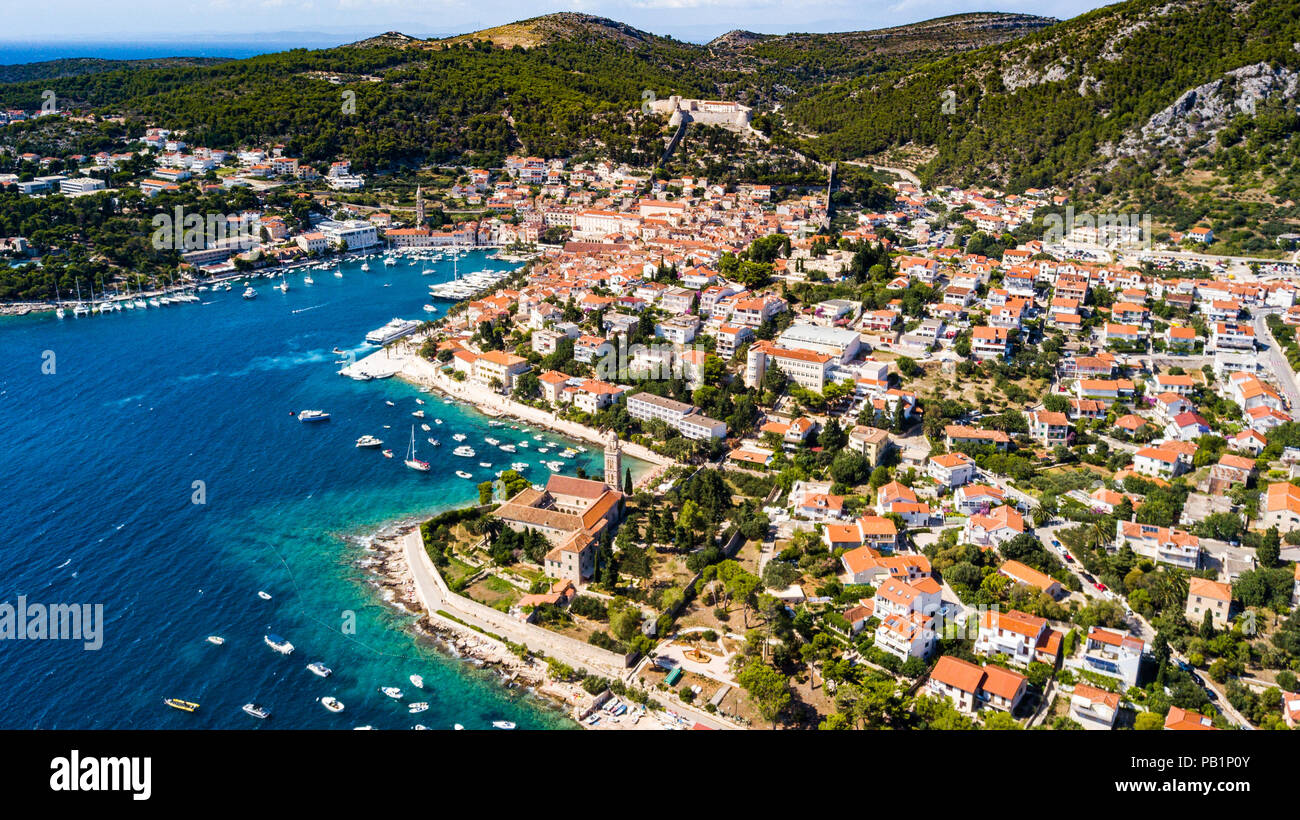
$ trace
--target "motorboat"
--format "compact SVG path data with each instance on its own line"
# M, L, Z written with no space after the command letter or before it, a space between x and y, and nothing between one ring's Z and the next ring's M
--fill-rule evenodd
M251 702L244 705L242 708L245 713L259 719L268 719L271 715L270 711L264 707Z
M320 699L321 705L329 711L337 713L343 711L345 707L339 700L331 696L325 696Z
M305 423L323 422L330 420L330 415L327 411L319 410L309 410L300 411L298 414L299 421Z
M413 714L420 713L428 710L429 706L428 702L417 702L409 705L408 709L408 713Z
M364 435L356 440L356 447L361 448L374 448L379 447L383 444L382 440L372 435Z
M420 426L423 432L428 432L432 429L431 428L427 423L422 423Z
M425 414L422 409L418 409L412 412L412 416L419 418L424 418Z
M332 670L321 662L317 661L308 664L306 668L313 673L323 678L328 677L332 674Z
M244 299L249 300L256 298L258 294L256 290L250 286L243 291L242 296ZM139 300L137 300L137 307L140 306Z
M471 458L476 456L476 451L471 447L467 445L464 445L457 447L453 450L453 454L458 456Z
M486 469L490 469L493 466L491 462L479 462L479 466Z
M223 637L216 635L212 635L207 637L207 642L219 646L224 645L225 641Z
M505 452L510 453L517 453L517 448L512 444L506 444L502 445L499 445L499 449Z
M456 441L460 442L465 441L466 435L462 433L453 434L452 438Z
M499 720L492 722L492 726L497 729L508 730L512 730L516 728L516 723L509 721L503 721Z
M273 633L264 636L264 640L267 645L275 651L281 654L288 655L294 651L293 645L286 639Z
M183 711L191 713L199 709L198 703L175 698L165 698L163 702L170 707Z
M422 689L424 688L424 682L422 676L418 674L412 674L409 678L410 682L416 687Z
M472 479L472 475L466 471L457 470L455 473L457 476L463 479Z
M465 727L461 724L457 723L453 725L453 729L456 731L463 731Z
M525 462L515 462L511 464L511 468L515 471L521 473L527 471L531 465Z
M398 687L389 687L380 687L379 691L388 697L394 699L402 699L402 692Z
M436 447L441 445L438 439L429 436L426 440L430 445Z
M386 449L382 451L382 455L386 458L390 458L390 459L394 457L393 451L390 449Z
M496 446L500 444L500 442L498 439L491 437L485 437L485 442L491 445Z
M268 593L264 591L258 591L257 595L260 599L265 600L271 600L272 596Z

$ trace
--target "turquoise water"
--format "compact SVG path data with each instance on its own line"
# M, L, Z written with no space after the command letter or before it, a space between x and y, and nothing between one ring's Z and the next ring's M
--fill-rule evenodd
M530 462L529 478L542 483L548 474L532 429L490 428L482 415L396 380L359 382L339 376L334 347L365 355L364 334L398 315L421 319L428 285L451 277L451 262L386 268L375 258L368 274L345 262L343 279L313 270L314 286L292 273L287 294L256 278L257 300L240 299L241 290L199 293L204 302L59 321L51 315L0 320L0 425L6 440L0 459L5 502L0 510L0 602L104 604L104 646L95 652L68 641L0 641L0 728L411 728L488 727L492 720L513 720L522 728L561 728L575 725L538 698L502 687L495 675L441 654L409 630L412 617L383 602L355 561L366 554L359 537L394 519L431 513L477 499L476 483L514 461ZM402 465L412 422L431 473L419 474ZM262 642L268 631L283 635L297 648L289 657L276 654ZM566 468L600 472L601 454L589 447ZM303 425L289 413L311 407L330 411L330 422ZM353 446L366 433L383 438L394 459ZM460 271L509 267L475 253L461 259ZM452 457L454 432L465 432L479 458ZM164 696L198 701L202 709L189 715L162 705ZM482 442L484 436L533 445L510 455ZM259 722L240 711L251 700L272 709L272 719ZM344 701L345 712L329 714L316 701L327 694ZM323 680L304 669L314 659L333 667L334 676ZM400 686L407 696L400 705L376 691L381 686ZM416 397L424 398L429 433L418 430ZM430 710L411 716L403 704L427 699ZM205 503L194 504L195 481L204 482ZM426 678L423 693L409 684L412 672ZM212 633L226 637L220 648L203 640ZM456 478L455 469L472 470L474 480Z

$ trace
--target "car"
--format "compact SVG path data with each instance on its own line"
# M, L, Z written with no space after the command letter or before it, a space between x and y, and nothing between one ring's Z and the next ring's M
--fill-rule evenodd
M1176 667L1185 672L1193 673L1193 667L1188 663L1182 660L1174 659L1173 662Z
M1105 592L1107 591L1107 587L1104 583L1097 582L1093 585L1098 591Z
M1087 572L1081 572L1080 574L1082 578L1091 584L1095 586L1097 585L1097 581L1092 575Z
M1073 558L1068 551L1063 553L1063 556L1066 562L1073 562Z
M1054 538L1051 542L1052 546L1059 549L1062 546L1060 541Z

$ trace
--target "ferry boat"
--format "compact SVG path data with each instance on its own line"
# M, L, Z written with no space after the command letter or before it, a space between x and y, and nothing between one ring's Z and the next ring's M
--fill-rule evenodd
M322 410L303 410L298 413L298 417L299 421L305 423L323 422L330 420L330 414Z
M191 713L199 709L198 703L175 698L167 698L162 702L171 707L183 711Z
M396 687L380 687L379 691L388 697L394 699L402 699L402 691Z
M249 300L256 298L258 294L256 290L250 286L243 291L242 296L244 299ZM137 300L137 307L140 306L139 300Z
M365 339L370 344L381 346L415 332L419 328L421 323L417 321L398 318L394 318L385 325L366 334Z
M243 711L253 717L264 720L270 717L270 711L255 703L250 702L242 707Z
M288 655L292 653L294 649L293 645L289 641L278 635L271 633L264 636L265 643L275 651L281 654Z
M404 462L407 467L414 470L422 472L428 472L431 468L429 462L417 458L415 447L414 427L412 425L410 445L407 457Z
M467 445L463 445L453 449L453 454L458 456L470 458L476 456L476 451L471 447Z
M223 637L216 635L212 635L207 637L207 642L219 646L224 645L225 641Z
M318 661L307 664L306 668L313 673L323 678L329 677L332 673L331 669L321 662Z
M424 682L422 676L417 674L413 674L408 678L412 684L418 688L423 689L424 687Z
M320 699L321 705L329 711L337 713L344 710L344 705L337 699L331 696L325 696Z
M371 435L364 435L356 440L356 447L361 448L374 448L379 447L383 444L382 440Z

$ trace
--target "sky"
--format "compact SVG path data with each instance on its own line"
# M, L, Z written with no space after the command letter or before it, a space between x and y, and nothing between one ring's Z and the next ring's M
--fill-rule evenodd
M783 0L570 0L556 3L509 0L113 0L46 0L36 3L0 2L0 42L151 41L200 42L225 39L255 42L262 38L281 42L297 38L312 47L348 42L393 29L421 38L463 33L555 11L577 11L613 18L650 32L700 42L732 29L743 28L764 33L864 30L914 22L951 14L976 11L1019 12L1066 18L1106 4L1097 0Z

